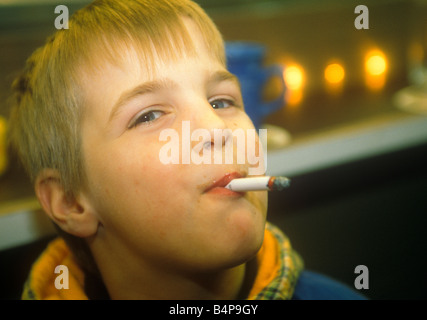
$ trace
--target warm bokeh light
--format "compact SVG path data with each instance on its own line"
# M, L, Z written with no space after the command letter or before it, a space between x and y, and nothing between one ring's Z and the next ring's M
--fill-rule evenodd
M289 90L301 90L304 84L304 72L302 68L300 66L296 65L290 65L285 68L284 73L284 78L286 85Z
M377 51L372 51L367 54L365 62L365 69L368 74L373 76L380 75L385 73L387 68L387 62L385 56L382 52L375 50Z
M302 90L287 90L286 93L285 97L286 103L289 106L297 106L302 101L303 95Z
M294 107L300 104L302 100L303 96L303 89L305 82L305 78L304 69L300 66L291 62L290 64L286 64L283 75L286 86L286 104L289 106Z
M326 81L330 84L338 84L343 82L345 75L345 71L342 65L338 63L331 63L325 68L324 75Z
M383 88L385 84L386 77L386 73L388 68L388 63L385 54L379 50L372 50L367 53L365 57L365 74L366 84L370 90L379 90Z

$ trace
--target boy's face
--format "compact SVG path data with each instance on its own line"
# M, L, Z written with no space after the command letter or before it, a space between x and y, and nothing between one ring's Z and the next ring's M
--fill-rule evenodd
M112 258L131 256L162 268L203 270L230 267L243 263L254 255L262 244L267 208L267 192L248 192L243 195L221 189L208 189L213 183L231 173L245 176L248 172L248 164L194 164L182 164L183 121L189 121L191 132L197 129L206 129L213 133L213 129L254 129L252 123L242 108L242 99L238 84L227 72L223 65L209 55L198 32L191 22L187 22L198 54L181 59L177 63L158 60L152 76L145 72L143 62L128 58L124 68L106 64L101 73L87 76L83 80L86 97L86 103L82 131L83 151L88 184L85 188L85 194L98 218L100 225L97 236L103 239L110 246ZM180 164L162 164L161 151L169 141L159 141L160 133L169 127L179 134ZM205 147L214 149L218 144L209 140ZM198 143L193 141L191 147Z

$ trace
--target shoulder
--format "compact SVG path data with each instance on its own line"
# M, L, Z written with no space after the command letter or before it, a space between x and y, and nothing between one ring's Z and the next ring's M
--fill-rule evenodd
M295 288L292 300L364 300L368 298L346 285L338 281L332 279L324 275L314 272L305 270L301 273Z

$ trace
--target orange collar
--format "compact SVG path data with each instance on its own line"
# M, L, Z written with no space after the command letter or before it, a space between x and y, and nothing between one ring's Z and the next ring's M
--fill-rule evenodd
M24 291L22 295L22 299L49 300L87 300L88 298L84 291L84 274L75 261L69 249L62 238L57 238L51 242L39 258L33 265L28 279L24 286ZM69 289L57 289L55 286L55 280L59 277L63 277L62 272L57 274L54 271L58 265L66 266L68 270L68 285Z

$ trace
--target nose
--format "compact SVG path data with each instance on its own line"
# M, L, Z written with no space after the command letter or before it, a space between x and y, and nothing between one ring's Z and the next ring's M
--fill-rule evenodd
M231 129L228 128L226 119L221 116L217 110L212 107L210 103L206 100L199 99L197 103L192 103L190 107L187 110L187 124L189 131L190 144L192 152L196 153L199 160L205 163L233 163L233 137Z

